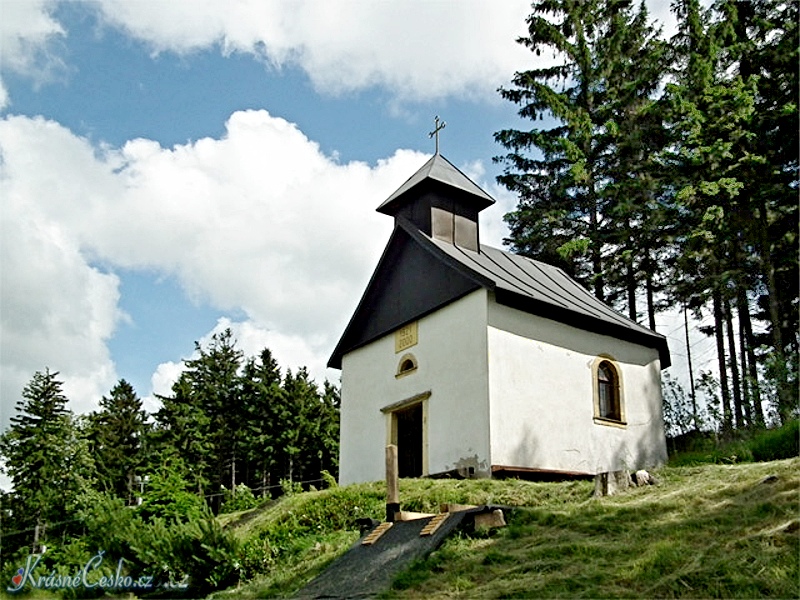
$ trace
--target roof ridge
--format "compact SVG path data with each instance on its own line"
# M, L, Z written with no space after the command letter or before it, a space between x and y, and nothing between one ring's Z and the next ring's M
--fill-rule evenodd
M495 251L512 258L512 263L514 259L527 261L543 271L554 271L560 274L570 285L573 289L577 289L584 295L598 305L598 308L593 308L595 312L600 308L604 308L612 313L623 323L629 323L650 334L666 338L663 334L646 327L610 306L602 300L597 298L584 288L561 268L543 261L484 244L480 246ZM554 281L549 273L543 273L556 285L561 285ZM565 289L566 293L574 297L576 295ZM487 253L487 258L491 259Z
M427 180L436 181L460 190L478 199L483 208L496 203L492 197L441 154L435 154L387 198L376 210L385 214L392 214L392 208L400 198L417 186Z

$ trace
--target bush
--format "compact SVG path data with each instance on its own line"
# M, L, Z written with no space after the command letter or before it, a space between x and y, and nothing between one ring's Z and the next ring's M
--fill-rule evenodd
M162 518L168 521L174 520L189 521L201 519L207 517L208 507L205 501L196 494L188 491L188 485L177 467L162 466L151 478L142 503L138 510L143 519L148 520L156 518Z
M755 461L768 461L792 458L800 455L800 421L794 420L788 422L778 429L766 430L756 435L750 443L750 448Z
M247 578L269 571L277 562L285 557L299 554L302 547L327 535L343 530L358 531L356 519L363 517L375 518L380 516L385 508L385 498L378 486L364 484L343 488L337 487L318 492L286 494L278 503L284 509L271 512L274 516L260 526L259 531L248 538L241 550L242 575ZM288 482L284 480L285 487L291 489Z
M731 464L745 462L780 460L800 456L800 421L793 420L776 429L758 431L752 435L745 430L734 432L739 439L734 439L724 442L716 442L708 437L702 437L692 440L688 450L675 453L670 457L669 464L673 466L689 466L709 463L724 464Z
M303 488L301 482L295 482L288 478L280 480L280 485L282 492L285 496L291 496L303 493Z
M320 474L324 484L324 488L327 489L334 488L338 487L338 483L336 479L330 472L326 470L322 470Z
M237 486L234 490L226 494L226 499L220 510L220 514L230 513L249 509L257 507L260 501L256 498L248 486L242 483Z

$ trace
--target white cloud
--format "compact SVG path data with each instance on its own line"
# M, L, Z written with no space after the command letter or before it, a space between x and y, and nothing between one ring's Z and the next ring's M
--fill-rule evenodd
M453 96L500 102L495 88L507 84L514 72L532 67L532 54L515 40L526 33L525 19L531 12L530 0L468 0L440 2L425 0L384 1L356 0L295 0L258 0L170 2L132 2L128 0L98 0L87 4L97 8L104 22L147 44L155 54L162 52L185 54L217 47L225 54L244 53L258 56L271 68L297 67L306 72L317 91L329 94L347 93L373 87L384 87L396 101L433 100ZM3 67L45 81L66 66L54 49L58 40L69 34L51 14L58 0L5 1L0 25L0 46L3 50ZM675 20L666 2L649 0L652 17L664 24L667 36L675 31ZM0 110L11 101L0 79ZM388 107L399 114L404 111L395 101Z
M392 221L373 209L426 160L425 154L402 150L374 165L357 162L340 164L325 155L293 125L262 110L233 113L222 139L207 139L169 149L147 140L134 140L121 149L97 148L56 123L39 118L9 117L0 121L2 196L2 331L3 405L7 413L33 371L47 366L60 370L76 400L75 409L85 410L113 385L116 376L106 346L120 315L118 278L97 268L148 268L177 278L191 293L221 309L245 313L239 322L222 321L217 328L231 326L245 352L253 353L270 346L283 367L307 366L320 384L326 375L325 362L357 302L391 230ZM167 393L180 364L163 364L152 379L155 393Z
M49 13L55 3L50 0L26 0L24 1L4 1L0 13L0 50L2 61L2 68L33 77L38 82L47 81L56 70L63 68L63 62L51 49L53 43L65 34L62 27ZM0 110L9 105L9 97L4 83L0 79Z
M233 321L227 318L221 318L214 329L199 342L205 347L213 334L219 334L230 328L239 349L247 356L258 356L264 348L269 348L281 367L284 374L288 368L295 372L302 366L308 366L311 376L321 385L327 374L321 357L327 358L326 354L333 349L327 343L327 336L321 335L315 340L298 335L264 328L254 321Z
M283 1L241 0L234 2L131 2L127 0L104 0L98 3L107 22L146 42L157 52L188 53L219 44L224 52L254 53L274 67L297 66L307 73L317 90L334 94L383 85L396 97L405 100L442 98L453 94L496 99L495 89L529 61L530 53L514 41L525 32L525 18L531 9L528 0L437 2L414 0L384 2L341 0L287 2Z
M38 173L38 164L34 157L19 153L17 143L26 144L26 140L14 135L13 130L20 122L0 121L0 197L2 217L0 221L0 254L2 261L0 272L0 398L0 426L6 425L22 389L36 371L47 368L60 372L66 394L76 400L72 407L81 412L90 410L116 377L106 344L112 334L118 318L119 280L112 274L104 273L88 264L80 252L74 235L47 210L48 195L56 191L39 183L48 180L46 173ZM62 199L71 201L68 194ZM44 125L41 120L34 127Z
M183 362L168 361L158 365L151 377L151 387L150 394L142 396L143 408L150 413L154 413L161 408L161 401L155 396L169 396L172 392L172 386L178 379L184 368Z
M480 213L480 242L497 248L506 249L502 241L509 236L508 228L504 221L504 215L515 209L518 201L517 195L495 182L476 180L495 200L495 204Z
M167 51L185 54L218 45L224 53L242 52L257 55L273 68L296 66L305 71L319 92L336 94L374 87L385 87L399 101L440 99L451 96L497 101L496 87L507 84L514 72L532 68L534 59L540 68L553 59L544 56L537 58L515 40L527 34L526 19L532 12L530 0L461 0L457 1L403 0L388 1L360 0L258 0L174 2L132 2L128 0L99 0L100 9L107 23L150 45L155 53ZM663 28L664 38L676 33L676 18L665 0L646 0L651 19ZM404 111L394 103L390 108L400 114ZM712 0L702 0L701 5L709 6Z
M80 231L86 247L105 259L126 267L153 267L176 274L192 293L222 309L240 308L259 323L276 330L281 323L292 322L300 334L313 336L336 318L338 307L350 298L352 276L367 272L392 223L374 212L374 207L425 158L420 154L402 151L373 167L357 162L340 165L324 155L295 126L264 111L249 111L232 114L223 139L206 139L167 150L150 141L138 140L129 143L118 153L125 166L117 173L126 191L112 203L94 208L108 218L75 220L73 227Z
M460 170L494 198L495 203L482 211L479 216L480 234L480 243L499 248L504 248L503 241L508 235L508 229L503 219L504 215L513 210L516 206L518 200L516 195L492 179L487 179L485 166L482 160L475 160L459 166Z
M272 330L262 326L253 320L241 321L234 321L226 317L221 317L214 328L198 340L201 347L207 348L213 336L230 329L238 349L242 351L245 357L258 356L264 348L269 348L284 373L290 368L295 373L300 366L307 366L311 377L321 386L325 379L336 380L339 371L328 371L325 366L326 355L332 348L321 345L315 345L306 338L300 335ZM172 394L172 387L184 369L184 362L169 361L159 364L151 378L152 394L143 398L144 407L149 412L154 412L160 408L161 404L156 395L164 396ZM195 350L190 355L184 356L182 360L193 360L200 356Z

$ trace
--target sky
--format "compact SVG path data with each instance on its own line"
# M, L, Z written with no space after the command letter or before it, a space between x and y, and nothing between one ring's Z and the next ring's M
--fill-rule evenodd
M517 71L529 69L552 57L538 57L514 41L524 33L530 3L516 0L264 1L0 0L0 430L6 427L23 388L36 371L58 371L73 412L88 413L121 377L132 383L150 411L159 407L154 394L168 394L185 361L216 332L230 328L244 353L251 356L268 346L284 369L305 366L317 382L338 381L339 372L325 366L366 285L390 233L393 221L374 210L433 154L434 146L428 135L438 114L448 125L441 134L441 152L498 201L481 214L481 242L500 247L507 232L502 217L515 206L515 197L494 182L501 168L491 160L503 150L492 140L495 130L529 126L497 92ZM681 363L682 323L676 315L659 320L670 339L674 363ZM671 28L667 3L653 0L650 13ZM695 352L708 352L702 337Z

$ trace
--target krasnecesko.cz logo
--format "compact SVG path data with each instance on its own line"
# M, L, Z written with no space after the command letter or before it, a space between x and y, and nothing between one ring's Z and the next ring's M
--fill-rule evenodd
M52 571L47 575L33 576L35 571L43 555L29 555L25 566L18 569L16 574L12 578L12 586L5 588L9 592L16 592L21 590L26 584L30 584L32 588L45 589L75 589L83 587L88 589L99 588L106 590L151 590L156 587L153 581L153 577L145 575L135 578L122 573L124 560L120 558L114 575L102 575L94 572L102 565L105 551L100 551L86 562L86 564L73 575L65 575ZM183 590L188 587L188 577L181 582L163 584L157 587Z

